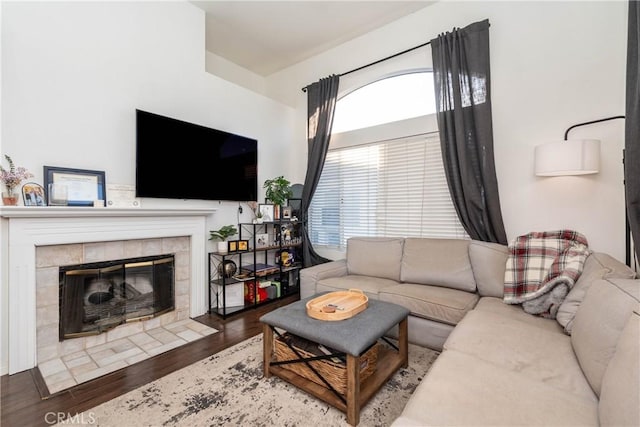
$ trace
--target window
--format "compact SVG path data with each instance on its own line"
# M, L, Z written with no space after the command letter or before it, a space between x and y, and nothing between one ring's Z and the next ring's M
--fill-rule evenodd
M407 125L407 118L416 117L421 124L429 122L425 116L436 111L428 108L433 102L433 82L431 72L398 76L375 82L351 93L337 102L335 123L342 123L343 134L338 137L334 134L321 177L309 210L309 223L310 237L314 245L344 248L348 238L356 236L388 236L454 238L468 238L459 221L451 200L444 172L438 132L422 130L417 132ZM400 88L415 80L415 74L422 75L422 87L431 86L431 93L414 89L393 91L392 102L371 87L383 82L387 86L393 86L389 81L398 80ZM373 121L360 130L356 130L362 122L360 116L365 115L367 110L376 110L378 124ZM397 105L405 102L420 108L405 109L405 116L399 115ZM362 104L360 108L353 108L352 96L356 96ZM361 134L371 135L375 135L364 143ZM353 143L344 143L353 133ZM384 130L379 123L389 123ZM343 106L343 102L350 104L348 109ZM397 98L399 91L404 94Z
M436 112L433 76L431 72L413 72L379 80L356 90L341 99L337 102L332 133L339 133L395 121L432 114Z

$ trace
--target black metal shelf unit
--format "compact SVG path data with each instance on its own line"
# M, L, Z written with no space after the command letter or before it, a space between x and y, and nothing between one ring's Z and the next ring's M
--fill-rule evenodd
M209 253L209 312L224 317L251 309L299 293L300 285L299 271L303 265L302 260L301 225L298 221L276 220L268 222L239 224L239 239L249 241L248 250L223 254L216 252Z

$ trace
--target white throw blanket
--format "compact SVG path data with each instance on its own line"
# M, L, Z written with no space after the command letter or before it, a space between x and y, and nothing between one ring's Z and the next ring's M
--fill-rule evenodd
M504 293L504 302L508 304L522 304L524 310L529 313L551 318L555 318L560 305L579 277L582 272L586 258L591 254L586 238L580 233L570 230L560 230L545 232L533 232L516 238L509 246L509 254L506 265Z

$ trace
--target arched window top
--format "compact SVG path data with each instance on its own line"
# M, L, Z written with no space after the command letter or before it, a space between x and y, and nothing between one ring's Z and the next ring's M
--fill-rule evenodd
M349 93L337 101L332 133L338 133L431 114L436 113L433 77L432 71L420 71L396 75L375 81Z

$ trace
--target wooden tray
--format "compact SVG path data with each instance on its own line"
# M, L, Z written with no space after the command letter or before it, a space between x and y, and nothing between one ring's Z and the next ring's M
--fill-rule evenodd
M343 320L354 316L364 310L368 307L368 297L364 294L362 290L356 289L351 289L347 291L337 291L326 294L311 300L306 303L307 313L310 317L320 320L331 321ZM328 312L332 308L336 310L333 312Z

